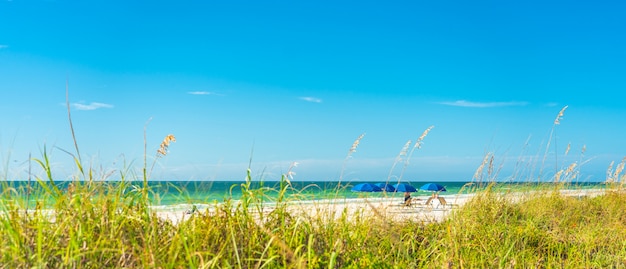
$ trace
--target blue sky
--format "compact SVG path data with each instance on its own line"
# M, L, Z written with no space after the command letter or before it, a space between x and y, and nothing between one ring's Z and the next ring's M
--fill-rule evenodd
M294 180L376 181L400 176L404 163L393 165L408 139L413 143L430 125L434 127L411 157L402 178L409 181L470 180L486 154L492 153L501 179L534 177L541 171L545 179L574 162L580 166L579 180L604 180L608 165L626 156L625 124L626 48L624 1L263 1L70 1L0 0L0 153L4 178L27 178L28 154L40 159L45 146L49 152L55 177L62 180L76 175L71 157L62 150L74 152L66 109L66 82L69 87L72 118L83 162L101 175L139 172L144 154L144 126L150 165L162 139L169 134L177 136L167 156L158 159L151 179L243 180L249 163L255 179L276 180L296 161ZM355 139L365 133L358 147L346 162L346 157ZM553 126L556 115L568 105L559 125Z

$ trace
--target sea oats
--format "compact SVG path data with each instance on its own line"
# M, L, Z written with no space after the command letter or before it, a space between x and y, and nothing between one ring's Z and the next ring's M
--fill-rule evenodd
M613 169L614 161L612 161L607 169L606 176L606 182L612 182L613 180L613 176L612 178L613 173Z
M435 126L431 126L427 128L416 141L413 148L411 150L405 162L405 167L408 165L409 161L411 158L415 149L421 148L421 146L423 142L424 139L430 131Z
M619 176L623 170L625 166L626 162L626 157L624 157L620 163L618 165L615 170L612 178L614 179L612 180L616 180L620 177Z
M300 163L296 162L292 162L288 169L287 173L284 175L290 185L292 183L288 180L290 179L293 180L293 179L296 174L293 170L293 168L298 167L296 166Z
M562 116L563 118L564 112L568 107L567 105L561 109L556 118L554 122L555 126L556 125L560 124L560 120Z
M568 143L565 153L565 155L568 155L569 152L571 147L571 143Z
M422 142L423 140L434 126L431 126L427 128L417 140L415 144L414 148L421 148Z
M398 155L396 159L396 162L400 162L404 156L407 156L408 150L412 142L411 140L408 140L403 147Z
M349 151L349 154L356 152L356 150L359 144L361 139L364 137L365 133L364 133L360 135L354 142Z
M403 157L407 155L407 153L412 141L410 140L408 140L402 148L395 160L389 172L387 180L389 181L396 166L396 165L402 161ZM403 174L404 170L401 173L399 178L401 178ZM408 163L408 157L405 163L405 166L407 161Z
M573 162L575 163L570 164L566 170L565 174L566 173L567 174L571 174L577 165L577 163Z
M493 175L494 163L494 156L492 155L489 161L488 170L488 176L492 176Z
M491 155L491 153L487 153L484 157L482 162L477 169L474 174L473 179L479 179L479 177L482 177L483 170L485 165L487 164L490 159Z
M556 173L555 178L555 183L558 183L559 182L561 177L563 173L563 170L560 170Z
M365 133L363 133L354 141L343 163L341 172L339 178L339 182L341 182L343 178L343 174L344 174L347 161L351 158L351 156L356 150L359 144L361 139L364 137Z
M426 129L416 141L414 145L411 149L406 158L399 178L401 180L403 176L405 171L409 164L409 162L414 152L417 148L421 148L422 142L423 140L430 131L435 126L431 126ZM395 162L394 165L395 167Z
M157 155L165 156L168 152L168 148L171 142L176 142L174 135L170 134L166 136L162 142L159 149L157 151L158 154Z

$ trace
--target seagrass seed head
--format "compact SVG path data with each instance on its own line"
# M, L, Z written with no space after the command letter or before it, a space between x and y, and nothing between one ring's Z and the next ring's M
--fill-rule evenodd
M159 149L157 151L157 155L162 156L163 156L167 155L168 151L168 148L171 142L176 142L175 136L171 134L170 134L166 136L162 142Z

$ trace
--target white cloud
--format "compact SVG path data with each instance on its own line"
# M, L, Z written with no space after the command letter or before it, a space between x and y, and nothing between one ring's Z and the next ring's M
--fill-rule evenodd
M555 107L559 105L559 104L555 102L552 102L545 104L545 106L550 107Z
M323 100L315 97L299 97L299 99L304 101L316 103L321 103L322 101Z
M214 95L221 96L221 94L213 92L203 91L191 91L189 92L188 93L188 94L193 95Z
M474 102L463 100L459 100L455 101L445 102L441 102L438 104L449 105L447 106L468 107L482 108L497 107L520 106L524 106L529 104L526 102L519 102L515 101L507 102Z
M89 104L75 103L71 105L78 110L94 110L102 108L113 108L113 105L103 103L93 102Z

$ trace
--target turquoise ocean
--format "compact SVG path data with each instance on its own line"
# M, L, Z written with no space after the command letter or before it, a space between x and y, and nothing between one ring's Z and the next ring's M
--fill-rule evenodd
M156 206L167 206L181 204L218 203L230 200L240 200L245 182L241 181L148 181L151 203ZM315 181L292 181L286 193L287 199L302 200L337 199L372 197L401 197L403 194L380 192L354 192L350 189L359 182ZM41 199L46 195L45 189L52 186L52 182L2 181L0 185L0 191L24 198L28 197L31 202ZM251 181L249 190L262 197L264 201L271 202L277 197L281 182L275 181ZM462 181L453 181L451 182L436 182L446 187L446 191L439 194L444 195L454 195L462 193L470 193L481 189L486 183L479 184ZM539 187L544 188L557 187L551 183L506 182L508 183L497 183L495 189L502 191L512 191ZM131 191L144 186L142 181L119 182L115 181L100 181L93 183L115 187L124 184L125 191ZM605 188L605 184L597 183L584 183L568 184L559 188L578 189ZM414 185L419 191L411 195L416 196L429 196L430 192L419 190L422 185L429 182L402 182ZM55 181L54 185L61 191L66 191L72 182L66 181ZM389 182L393 184L398 182Z

